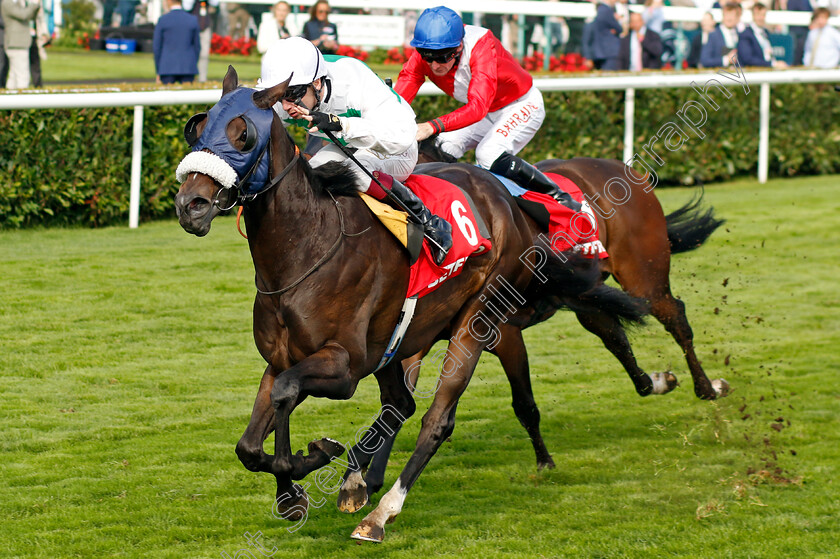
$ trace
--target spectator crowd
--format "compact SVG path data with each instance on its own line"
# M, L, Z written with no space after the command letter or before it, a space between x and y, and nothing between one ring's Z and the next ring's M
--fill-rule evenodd
M829 23L829 18L840 13L840 0L726 0L722 4L717 0L639 0L595 0L595 16L588 21L556 17L464 14L466 22L478 22L490 29L510 52L524 54L551 52L555 54L581 53L584 68L636 71L666 67L726 67L737 59L742 66L784 67L789 64L831 69L840 66L840 31ZM266 12L264 4L223 3L218 0L164 0L164 12L178 11L180 15L160 20L166 22L163 29L155 30L154 47L157 79L167 83L169 76L178 76L174 81L206 81L212 33L227 35L234 39L255 37L257 50L262 54L279 39L299 35L314 43L323 54L335 54L340 46L337 27L329 18L331 10L327 0L319 0L308 8L309 19L298 29L288 16L305 8L280 0ZM40 61L47 56L43 48L51 41L42 4L56 0L0 0L0 87L19 88L41 85ZM146 0L102 0L96 11L104 26L131 27L149 20ZM810 12L810 25L767 25L768 10ZM695 7L703 12L701 23L667 21L664 7ZM413 10L372 10L379 14L400 14L405 15L408 43L418 14Z

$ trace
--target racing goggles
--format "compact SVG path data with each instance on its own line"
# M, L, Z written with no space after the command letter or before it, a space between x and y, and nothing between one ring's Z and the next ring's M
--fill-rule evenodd
M282 98L282 99L290 102L296 105L300 105L301 100L306 94L311 84L300 84L302 85L288 86Z
M435 62L439 64L445 64L452 60L460 53L460 47L454 47L456 48L445 50L434 50L418 49L418 52L421 58L427 63L431 63Z

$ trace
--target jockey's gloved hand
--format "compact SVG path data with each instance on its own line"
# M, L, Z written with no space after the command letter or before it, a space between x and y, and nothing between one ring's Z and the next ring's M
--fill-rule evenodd
M318 130L325 131L338 132L342 130L341 122L338 116L331 114L317 111L310 113L312 126L312 128L317 128Z

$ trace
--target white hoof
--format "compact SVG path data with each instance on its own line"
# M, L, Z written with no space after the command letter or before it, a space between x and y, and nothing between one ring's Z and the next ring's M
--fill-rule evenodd
M343 483L340 489L337 504L340 511L347 513L355 513L366 505L368 500L366 483L361 472L357 470L352 472Z
M731 388L727 381L721 378L722 379L716 379L711 381L711 384L716 393L716 398L721 398L726 396L731 393Z
M351 538L359 540L381 543L384 539L385 531L384 527L386 523L392 522L396 516L400 513L407 492L403 490L399 478L394 486L384 495L375 509L368 514L351 534Z
M657 395L666 394L670 392L679 385L677 378L669 371L661 373L655 373L649 375L653 384L653 388L652 393Z

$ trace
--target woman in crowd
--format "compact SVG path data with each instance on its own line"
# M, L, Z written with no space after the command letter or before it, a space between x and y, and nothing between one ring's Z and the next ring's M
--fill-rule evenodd
M286 23L286 19L291 11L290 5L285 1L281 0L272 7L271 13L272 17L270 18L265 14L260 24L257 39L257 50L263 55L271 45L280 40L290 37L290 33Z
M305 25L303 34L304 38L309 40L324 54L335 54L338 47L338 37L336 25L328 21L330 10L329 3L325 0L318 0L312 7L310 11L310 19Z

